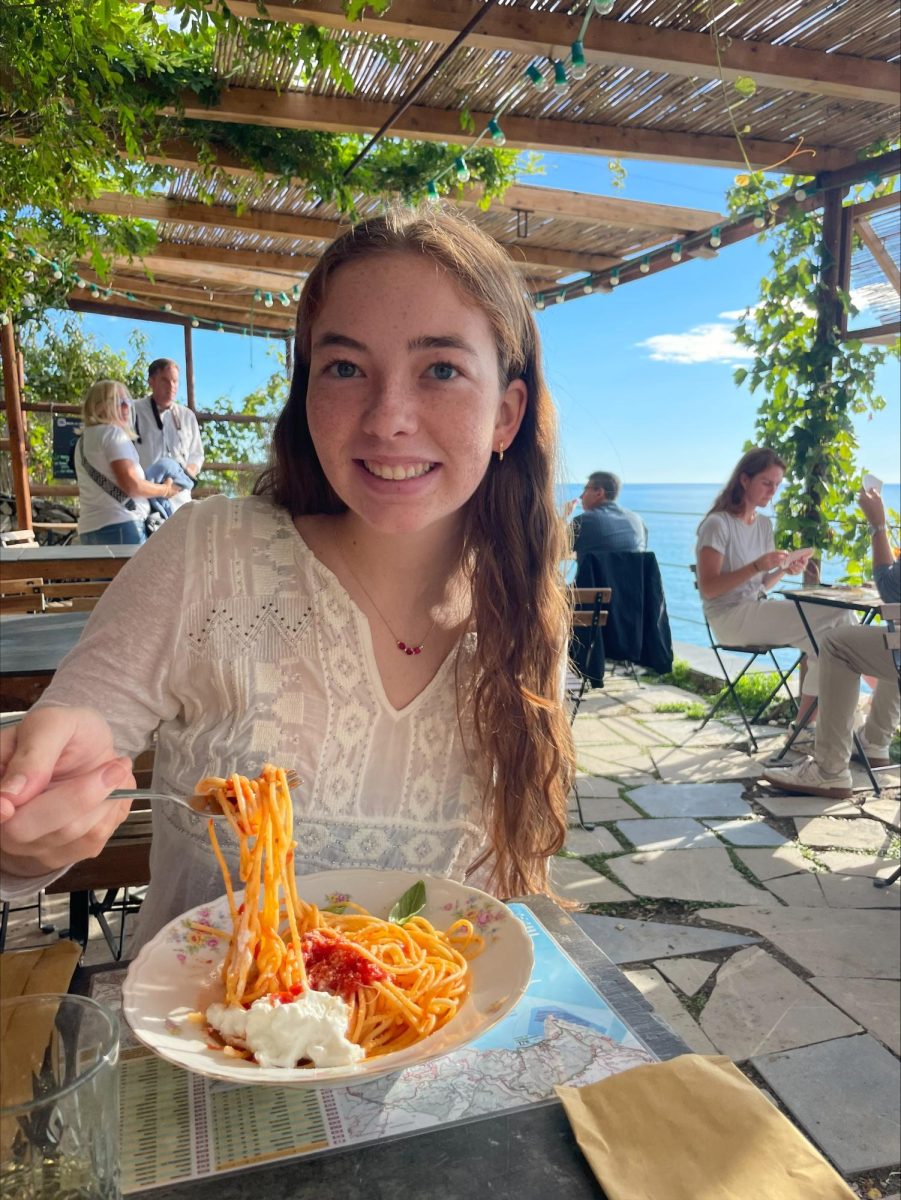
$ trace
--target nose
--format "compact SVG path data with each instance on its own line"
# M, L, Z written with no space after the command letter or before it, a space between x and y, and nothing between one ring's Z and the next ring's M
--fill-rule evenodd
M382 377L371 377L362 422L363 429L368 435L385 440L414 433L419 424L418 401L409 383L402 379L388 376Z

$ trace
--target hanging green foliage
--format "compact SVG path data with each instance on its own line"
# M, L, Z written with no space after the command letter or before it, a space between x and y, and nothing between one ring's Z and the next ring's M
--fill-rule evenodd
M772 269L761 281L759 299L735 328L736 340L753 351L752 365L734 371L735 382L762 394L752 443L774 448L786 460L786 480L776 505L778 545L788 548L813 545L824 555L848 559L850 578L860 578L867 570L870 540L856 504L863 466L858 464L854 417L879 411L886 405L876 386L876 368L891 356L898 357L899 345L888 348L865 344L853 338L841 340L823 275L833 264L823 240L821 212L798 203L783 222L764 229L760 238L769 244ZM772 220L772 201L799 184L793 179L768 178L760 172L741 176L727 197L732 216L760 214L761 224ZM858 202L894 190L895 180L874 181L853 190L846 203ZM848 294L840 290L838 300L850 317L858 313Z
M237 68L221 69L216 48L228 47L227 60L238 65L265 57L280 64L279 79L304 82L323 74L344 91L353 91L353 80L342 59L362 36L266 19L238 20L222 0L172 0L171 4L137 6L129 0L21 0L0 6L0 110L4 113L0 148L0 260L0 309L23 321L63 302L75 281L73 263L87 260L105 281L116 257L139 257L153 250L156 229L151 223L84 212L87 204L102 193L155 194L176 175L171 167L151 164L169 138L186 137L197 146L203 200L233 181L215 165L216 151L225 151L256 172L256 179L240 188L242 206L262 187L266 172L285 184L304 184L311 198L335 204L344 215L353 216L355 194L421 198L434 175L461 153L461 147L383 139L346 180L346 171L368 138L179 119L184 94L191 93L212 107ZM515 178L517 153L486 144L467 156L474 181L482 183L487 197L499 194ZM345 14L355 19L366 9L383 12L389 0L345 0ZM386 38L368 39L367 46L390 61L397 59L398 43ZM26 245L60 268L60 274L28 260ZM455 182L451 174L438 181L439 190L446 193Z

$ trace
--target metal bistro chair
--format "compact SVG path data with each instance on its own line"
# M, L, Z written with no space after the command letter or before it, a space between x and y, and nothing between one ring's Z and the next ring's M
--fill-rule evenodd
M725 681L725 689L695 731L699 733L731 695L747 732L751 749L756 752L760 746L751 727L761 716L780 691L784 689L796 716L798 712L798 706L789 686L789 680L800 665L804 656L801 652L789 669L784 672L775 656L775 650L797 649L789 644L765 645L731 645L718 642L705 616L705 624L710 643ZM737 685L758 659L768 655L780 680L749 718L737 690ZM735 677L731 679L721 652L747 656L747 660ZM692 564L691 569L694 579L694 586L698 590L697 567Z
M887 626L887 630L885 634L886 646L890 650L899 679L901 685L901 627L901 604L883 604L881 614ZM874 886L878 888L886 888L898 880L901 875L901 867L899 867L886 879L874 879Z

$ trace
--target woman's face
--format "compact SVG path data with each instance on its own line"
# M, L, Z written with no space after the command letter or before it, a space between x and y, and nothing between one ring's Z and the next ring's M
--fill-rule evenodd
M382 533L412 533L443 522L454 528L488 468L492 451L513 441L526 405L526 387L521 380L502 387L494 334L485 313L453 285L432 260L408 252L375 255L340 267L329 279L325 301L311 328L311 362L306 408L311 435L327 480L349 509Z
M749 510L757 508L765 508L769 506L784 477L784 472L782 468L774 466L750 476L743 473L739 478L744 488L746 506Z
M116 423L123 427L129 427L131 422L131 398L126 394L120 393L116 401Z

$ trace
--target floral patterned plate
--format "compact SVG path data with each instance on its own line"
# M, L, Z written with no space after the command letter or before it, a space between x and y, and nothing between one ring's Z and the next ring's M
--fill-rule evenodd
M472 962L471 991L458 1013L444 1028L411 1048L342 1068L262 1068L258 1064L228 1056L208 1046L203 1027L187 1017L223 997L218 969L226 949L225 941L193 929L195 923L228 929L230 921L226 897L190 910L161 930L130 965L123 988L123 1014L139 1040L166 1060L201 1075L242 1084L273 1084L281 1086L330 1086L373 1079L443 1055L461 1047L485 1033L515 1006L529 983L533 958L531 939L522 923L499 901L481 891L450 880L408 872L359 869L315 874L297 878L300 897L323 908L350 899L384 918L404 892L421 877L426 885L426 905L422 913L437 929L445 929L462 916L471 920L485 941L485 948Z

